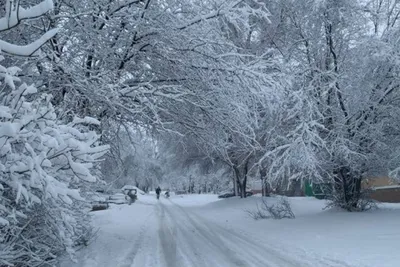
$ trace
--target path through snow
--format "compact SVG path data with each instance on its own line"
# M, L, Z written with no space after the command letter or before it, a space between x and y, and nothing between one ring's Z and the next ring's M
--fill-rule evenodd
M332 261L311 259L301 255L279 250L277 244L270 244L268 240L262 241L252 238L240 231L229 229L215 222L208 220L199 213L193 212L190 207L181 206L168 199L156 200L147 196L131 206L113 206L111 210L97 212L95 220L101 224L98 237L91 245L80 252L77 263L73 264L65 262L62 266L83 267L108 267L112 266L121 267L195 267L199 266L232 267L298 267L319 266L330 267L347 266L340 262L336 263Z

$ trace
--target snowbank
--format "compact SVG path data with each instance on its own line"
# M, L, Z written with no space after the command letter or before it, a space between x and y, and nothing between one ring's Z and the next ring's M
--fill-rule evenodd
M236 229L256 240L271 243L289 252L298 254L298 258L306 255L327 260L340 266L373 267L395 267L399 266L400 257L397 246L400 235L398 224L400 220L400 204L381 204L378 210L360 213L352 213L335 210L324 210L325 201L312 198L289 198L297 219L275 220L263 220L255 221L248 216L245 210L256 209L256 204L261 202L261 197L250 197L245 199L231 198L215 202L193 209L204 217L229 229ZM277 201L269 197L267 201Z
M87 247L84 248L79 252L76 263L71 263L70 260L66 260L61 263L61 267L82 267L105 266L126 266L125 261L137 252L133 251L141 246L139 243L143 242L146 229L155 221L150 220L154 217L154 209L148 206L156 204L156 198L147 196L139 196L138 201L131 205L117 205L111 204L109 209L101 211L91 212L93 224L98 230L96 239Z

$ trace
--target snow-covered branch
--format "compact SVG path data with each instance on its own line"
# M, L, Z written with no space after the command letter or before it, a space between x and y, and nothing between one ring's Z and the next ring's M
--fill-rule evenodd
M42 16L53 9L54 5L53 0L45 0L36 5L26 8L20 6L20 1L6 0L5 9L6 13L4 17L0 18L0 32L9 30L17 25L23 20L33 19L38 18Z
M57 34L58 30L59 29L54 29L47 32L37 40L30 44L23 46L16 45L0 40L0 47L1 51L11 55L18 56L23 56L28 57L34 55L43 45Z

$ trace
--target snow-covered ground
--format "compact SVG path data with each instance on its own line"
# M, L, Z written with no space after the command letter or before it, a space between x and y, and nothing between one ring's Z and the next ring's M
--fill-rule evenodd
M271 220L260 220L256 221L250 218L244 211L251 209L255 209L256 203L260 201L260 197L251 197L246 199L227 199L223 201L212 203L195 210L196 213L200 213L205 218L227 228L249 235L257 241L273 244L278 248L298 257L314 258L322 262L337 263L337 266L377 267L375 266L390 267L399 266L400 257L397 246L400 235L399 223L400 219L400 204L381 204L378 210L360 213L351 213L343 211L325 210L326 202L312 198L289 198L297 219Z
M324 201L317 200L313 198L290 198L297 219L289 220L263 220L255 221L247 216L246 210L254 209L261 198L256 196L245 199L232 198L220 200L214 195L193 195L173 196L169 199L161 198L158 202L153 195L139 196L139 201L131 205L116 205L105 211L93 212L93 223L99 228L98 237L90 245L79 252L77 263L64 262L61 267L103 267L113 266L120 267L144 267L237 266L316 267L321 266L340 267L370 267L374 266L391 267L397 266L400 259L397 248L400 231L398 224L400 217L400 205L392 204L383 204L380 210L362 213L349 213L340 211L322 210L325 205Z

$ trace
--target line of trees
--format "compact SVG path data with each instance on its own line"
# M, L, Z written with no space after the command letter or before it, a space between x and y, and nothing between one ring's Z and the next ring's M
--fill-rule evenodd
M369 176L388 173L392 178L399 178L399 114L399 3L395 0L239 0L184 1L172 0L72 0L17 1L3 0L0 20L1 47L0 136L0 263L11 265L52 265L63 251L73 252L84 232L83 196L100 177L118 187L126 183L133 183L147 190L159 183L179 184L180 179L194 178L188 184L217 188L225 186L214 174L230 178L237 194L244 197L249 175L258 174L266 188L288 187L294 181L307 180L332 184L334 189L333 204L348 210L359 209L362 180Z
M191 158L197 158L204 163L204 156L213 160L211 164L222 162L231 172L236 193L243 197L250 172L259 174L265 185L272 189L288 186L294 181L305 180L320 183L331 183L334 189L333 200L335 205L350 210L359 210L362 180L373 175L390 175L394 180L398 178L399 125L398 114L399 85L397 77L399 48L396 42L399 32L398 13L400 9L397 1L297 1L285 0L281 1L266 1L256 10L263 12L264 16L253 15L241 20L242 24L235 24L223 19L207 27L209 33L220 31L222 39L218 43L229 45L212 57L214 68L204 67L206 79L190 80L194 87L213 89L203 96L200 90L196 91L196 97L201 97L201 103L186 102L168 109L168 115L174 112L177 116L174 125L165 129L178 133L174 146L182 146L181 151ZM213 50L199 50L199 54L213 55ZM185 151L185 147L191 147L190 151ZM241 1L253 7L249 2ZM198 157L199 150L203 157Z

